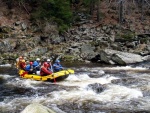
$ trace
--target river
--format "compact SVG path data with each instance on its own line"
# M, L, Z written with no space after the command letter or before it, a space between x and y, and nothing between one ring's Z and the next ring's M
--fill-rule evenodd
M98 64L90 63L82 64L62 64L67 67L75 70L75 74L70 75L68 78L63 81L54 83L38 81L20 78L17 74L16 70L8 65L0 65L0 113L20 113L28 105L32 103L39 103L52 109L58 113L150 113L150 62L146 62L137 64L125 66L110 66Z

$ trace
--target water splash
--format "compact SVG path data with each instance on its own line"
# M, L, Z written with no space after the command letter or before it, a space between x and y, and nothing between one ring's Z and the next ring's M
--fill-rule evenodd
M11 67L13 65L9 64L3 64L5 65L0 65L0 67Z
M66 80L59 83L57 83L62 85L69 86L76 86L84 88L89 84L98 83L102 84L106 84L111 83L111 80L115 79L119 79L117 77L107 76L102 77L98 78L91 78L87 75L89 74L84 74L86 73L82 74L74 75L69 76Z

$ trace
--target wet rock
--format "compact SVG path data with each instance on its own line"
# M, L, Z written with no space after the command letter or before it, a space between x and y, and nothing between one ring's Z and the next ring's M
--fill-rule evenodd
M103 51L100 51L100 59L101 61L106 63L109 64L116 64L111 60L110 55Z
M92 89L93 90L97 93L99 93L103 92L106 88L107 87L103 85L98 83L94 83L96 84L90 84L88 85L88 89Z
M117 64L122 65L123 65L135 63L142 62L143 61L142 56L141 56L137 54L125 52L118 51L109 49L106 49L102 51L104 52L110 56L110 59L113 59L111 60Z
M140 80L141 79L132 78L126 77L128 78L116 79L111 81L111 83L116 84L128 86L130 86L139 82Z
M146 55L148 56L144 56L143 59L145 61L150 61L150 55ZM149 68L150 68L150 67L149 66Z
M124 53L126 52L119 54L115 54L112 56L112 60L118 64L123 65L134 63L141 62L143 61L141 56L136 54L128 53Z
M150 87L148 82L150 81L145 81L145 84L142 84L140 88L143 93L143 96L146 97L146 96L150 96ZM146 84L146 82L147 82L147 83Z
M42 105L37 103L34 103L29 105L20 113L57 113L55 112L47 107L46 107Z

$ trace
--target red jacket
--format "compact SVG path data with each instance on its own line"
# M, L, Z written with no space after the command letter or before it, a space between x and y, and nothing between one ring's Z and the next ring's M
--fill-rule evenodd
M21 69L25 69L26 65L26 63L24 62L20 62L20 67Z
M47 67L42 66L41 68L40 75L43 76L49 75L53 73L46 68Z

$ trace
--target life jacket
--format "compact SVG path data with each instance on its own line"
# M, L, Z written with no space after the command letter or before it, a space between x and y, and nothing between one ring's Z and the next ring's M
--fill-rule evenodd
M63 68L61 64L58 63L54 63L53 66L53 70L57 72L58 71L62 70L62 68Z
M30 71L31 67L31 65L29 63L25 68L26 71Z
M20 67L22 62L24 62L26 61L22 58L17 58L16 61L16 67L17 69L22 68Z
M43 76L52 74L53 73L46 68L47 67L42 66L40 71L40 75Z
M36 67L40 66L39 63L40 62L34 61L33 63L33 67Z
M21 65L19 66L21 69L25 69L26 66L26 62L22 61L24 62L21 61L19 64Z

